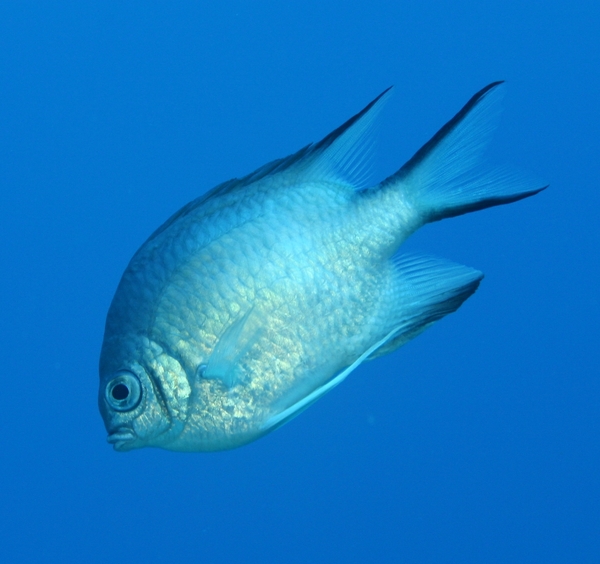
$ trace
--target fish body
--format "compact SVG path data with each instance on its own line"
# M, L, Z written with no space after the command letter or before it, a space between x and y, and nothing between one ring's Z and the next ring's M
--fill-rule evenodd
M288 421L340 382L361 362L393 351L440 318L455 310L475 291L483 275L477 270L427 257L397 257L397 249L417 229L428 222L521 199L539 192L519 177L503 171L482 171L476 163L491 129L489 119L498 87L496 82L481 91L396 173L374 187L360 188L365 138L389 91L383 93L359 113L322 140L286 158L271 162L248 176L226 182L181 209L149 237L134 256L122 277L108 314L100 362L99 406L114 449L124 451L149 445L179 451L209 451L236 447L254 440Z

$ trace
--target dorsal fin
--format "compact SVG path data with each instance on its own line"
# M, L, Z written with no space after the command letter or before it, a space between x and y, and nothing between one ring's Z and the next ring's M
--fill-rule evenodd
M371 146L369 136L377 116L384 103L391 93L391 86L378 96L363 109L320 141L305 148L306 152L298 162L282 163L284 169L293 168L297 170L300 175L308 179L346 181L356 186L360 184L369 162L370 150Z
M189 203L172 216L150 236L149 241L158 235L179 219L187 215L210 199L242 190L251 184L270 176L281 174L296 175L299 182L312 180L325 181L329 180L347 182L359 187L369 161L370 149L368 135L383 104L390 94L392 87L388 87L363 109L317 143L311 143L293 154L267 163L253 172L239 179L235 178L222 183Z
M290 156L270 162L239 181L242 185L247 185L263 178L292 170L301 177L308 179L326 180L334 177L338 180L354 181L363 171L367 160L369 147L365 141L382 106L383 102L387 99L392 87L389 87L378 96L363 109L329 134L319 142L310 144ZM229 187L223 185L219 193L224 190L228 191Z

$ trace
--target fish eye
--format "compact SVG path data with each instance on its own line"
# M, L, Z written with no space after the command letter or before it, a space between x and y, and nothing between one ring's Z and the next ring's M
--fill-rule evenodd
M105 389L105 397L109 405L114 409L118 411L129 411L137 407L141 399L142 393L142 389L139 380L133 373L126 371L120 371L118 375L109 382Z

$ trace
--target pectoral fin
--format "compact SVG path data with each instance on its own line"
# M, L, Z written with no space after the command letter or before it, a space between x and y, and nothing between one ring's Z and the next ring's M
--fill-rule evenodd
M260 334L260 329L252 308L227 328L218 341L206 365L202 367L201 376L208 379L218 379L230 389L239 381L240 363L243 357L256 342Z

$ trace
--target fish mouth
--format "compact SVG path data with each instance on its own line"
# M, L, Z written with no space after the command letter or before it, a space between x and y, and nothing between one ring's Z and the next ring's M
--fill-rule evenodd
M132 429L126 428L120 428L112 432L109 432L107 439L107 442L113 445L113 448L118 451L124 451L129 450L134 447L132 447L132 443L136 440L136 436Z

